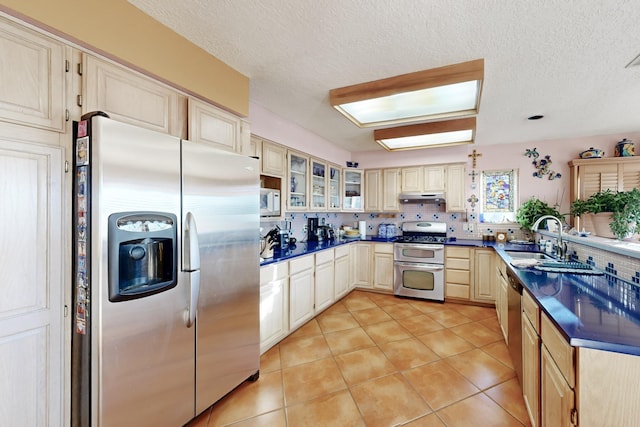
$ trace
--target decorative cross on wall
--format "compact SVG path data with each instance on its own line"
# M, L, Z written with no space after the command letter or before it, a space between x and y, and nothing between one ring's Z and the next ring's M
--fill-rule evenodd
M473 154L469 154L468 157L473 159L472 166L473 169L477 168L476 167L476 163L477 157L481 157L482 155L481 153L477 153L477 151L475 148L472 153Z

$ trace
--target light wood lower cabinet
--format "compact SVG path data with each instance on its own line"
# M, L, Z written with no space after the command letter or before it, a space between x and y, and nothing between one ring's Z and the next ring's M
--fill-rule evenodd
M260 272L260 350L261 354L277 343L287 335L289 331L288 319L289 295L289 264L287 261L274 264L271 264L261 267Z
M315 313L317 314L331 305L334 301L334 284L335 280L334 257L334 249L326 249L315 254Z
M509 285L506 273L507 266L503 260L500 257L496 262L495 274L496 278L496 307L497 315L501 330L506 343L508 343L508 295Z
M314 255L312 254L293 259L289 263L290 270L289 287L290 294L289 305L289 310L290 330L295 330L309 320L315 316L314 305L315 294L314 283Z
M527 291L523 291L522 302L522 364L523 368L522 387L524 401L526 409L530 418L532 427L538 427L540 423L540 350L541 340L539 334L540 311L536 303Z
M571 416L574 406L575 398L573 389L569 386L558 367L551 356L546 346L543 345L541 352L541 426L546 427L569 427L573 425L571 421Z
M373 262L373 289L389 292L393 292L394 286L394 274L393 251L393 243L374 243Z
M334 273L334 300L338 300L347 294L350 290L349 281L349 273L350 259L349 255L350 251L348 245L342 245L335 248Z
M477 248L473 250L474 254L474 259L473 268L474 276L472 286L472 297L473 301L494 303L496 300L496 289L495 260L497 256L493 249L481 249Z
M487 303L496 303L496 273L494 268L496 255L493 249L456 246L445 246L445 297L455 299Z
M445 246L445 299L448 298L470 300L471 266L471 248L467 247Z
M351 252L350 254L351 260L351 283L353 287L369 288L373 287L371 274L372 246L370 243L352 243L350 248Z

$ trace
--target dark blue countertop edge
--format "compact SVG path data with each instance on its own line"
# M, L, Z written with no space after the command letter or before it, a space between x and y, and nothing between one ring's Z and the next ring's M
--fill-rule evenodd
M564 273L547 273L524 268L517 268L510 265L511 258L504 250L513 250L508 247L496 247L497 252L527 291L534 299L541 309L558 328L569 344L575 347L581 347L640 356L640 306L633 311L625 308L623 303L612 298L601 292L598 288L613 289L630 285L622 280L609 280L606 275L598 276L587 276ZM615 335L605 330L607 325L600 330L595 325L584 325L580 320L579 314L585 315L584 311L590 309L594 314L616 317L618 321L633 329L634 333L628 330L626 335ZM604 306L600 307L596 304L581 306L581 314L566 306L561 300L562 296L579 299L584 297L588 300L592 299L604 302ZM564 286L566 293L560 297L550 296L538 291L538 283L543 283L543 286L552 288ZM558 313L558 309L566 310L566 314ZM535 248L532 252L538 251L536 245L530 245ZM624 294L624 289L620 289L620 293Z
M372 236L368 236L365 238L352 238L354 239L342 238L329 241L316 242L318 241L306 242L298 242L285 250L274 249L274 256L260 262L260 266L263 266L283 261L317 252L323 250L333 248L342 245L357 242L376 242L393 243L397 238L380 238Z

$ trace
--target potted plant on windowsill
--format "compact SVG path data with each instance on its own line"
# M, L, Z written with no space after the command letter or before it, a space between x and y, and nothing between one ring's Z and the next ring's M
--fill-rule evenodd
M560 221L564 221L564 215L559 213L559 211L554 207L535 197L532 197L521 204L516 213L516 222L520 224L521 228L529 232L531 232L533 224L535 223L537 219L545 215L551 215L557 217Z
M610 189L593 194L586 200L577 199L571 203L571 214L579 217L590 213L596 235L603 237L616 238L622 240L631 236L640 230L640 190L636 188L625 192L615 192Z

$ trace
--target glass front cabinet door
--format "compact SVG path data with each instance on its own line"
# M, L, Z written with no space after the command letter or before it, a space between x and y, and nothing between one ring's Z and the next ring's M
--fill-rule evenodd
M347 169L343 169L344 183L343 211L362 211L364 204L362 199L363 189L363 174L361 170Z
M311 183L311 198L310 200L311 204L310 209L314 211L323 211L327 209L327 166L326 164L315 159L311 159L311 174L312 178Z
M287 205L289 210L298 211L305 211L308 207L308 190L307 186L308 168L309 162L308 158L295 152L289 151L288 154L288 161L289 165L288 172L288 201Z
M328 180L329 184L328 203L328 210L335 211L340 211L342 206L341 199L342 199L341 194L342 170L339 166L329 164L328 167L329 173Z

